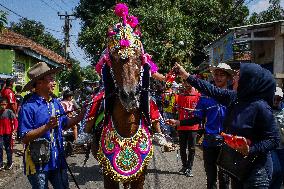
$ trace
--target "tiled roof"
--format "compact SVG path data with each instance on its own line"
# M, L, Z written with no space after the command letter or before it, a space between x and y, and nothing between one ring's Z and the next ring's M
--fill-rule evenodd
M43 56L44 56L53 61L57 63L66 65L66 66L71 64L71 63L61 56L53 51L46 48L38 44L32 40L25 37L25 36L16 33L7 29L5 29L1 32L0 33L0 45L14 46L28 48Z

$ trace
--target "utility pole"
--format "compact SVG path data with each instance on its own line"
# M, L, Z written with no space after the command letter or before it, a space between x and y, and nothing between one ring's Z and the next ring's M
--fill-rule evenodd
M72 14L72 15L67 14L67 12L65 12L65 15L58 12L58 15L62 21L64 18L65 22L64 27L63 26L64 38L64 53L65 59L69 59L69 55L70 41L70 30L72 26L71 24L71 20L74 20L75 15Z

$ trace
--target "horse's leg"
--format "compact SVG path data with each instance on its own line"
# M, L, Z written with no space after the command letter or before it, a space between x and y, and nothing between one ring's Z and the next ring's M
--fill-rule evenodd
M93 141L91 144L91 150L92 154L96 160L98 160L97 157L98 150L99 146L97 142L96 144L96 141Z
M123 183L123 185L124 189L129 189L130 183L131 182L125 182L127 183Z
M131 182L130 183L131 189L142 189L144 188L145 176L145 171L143 171L143 172L139 177L138 179Z
M119 182L116 182L110 179L112 178L108 177L110 176L104 175L104 188L107 189L119 189Z

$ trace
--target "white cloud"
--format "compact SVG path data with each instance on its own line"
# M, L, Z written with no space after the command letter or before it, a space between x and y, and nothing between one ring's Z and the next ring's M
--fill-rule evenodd
M269 7L269 0L259 0L255 3L250 5L252 6L248 7L250 8L250 13L256 12L257 13L258 13L265 10ZM284 2L284 0L281 0L281 4L283 4Z

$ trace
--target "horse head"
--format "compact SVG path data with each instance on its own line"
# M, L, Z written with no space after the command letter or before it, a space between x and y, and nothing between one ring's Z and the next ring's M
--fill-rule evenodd
M116 33L109 38L108 45L109 58L111 61L111 70L112 74L116 87L118 90L118 96L123 107L129 112L136 110L139 106L140 96L140 75L142 63L142 44L138 36L134 33L132 28L128 25L115 25L113 29Z
M121 58L117 52L112 53L110 57L112 61L112 72L115 83L118 90L118 96L122 104L128 112L129 111L135 110L139 107L140 87L139 89L140 77L141 62L140 55L142 53L137 50L136 49L135 54L125 59Z

